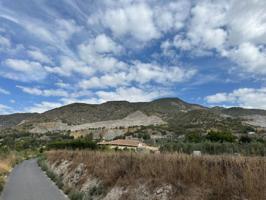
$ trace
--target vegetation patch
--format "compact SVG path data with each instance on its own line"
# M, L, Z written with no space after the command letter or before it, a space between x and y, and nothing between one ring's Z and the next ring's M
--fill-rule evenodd
M72 164L68 170L77 168L82 163L85 169L82 174L81 179L92 177L96 177L102 182L103 190L97 188L89 190L92 194L99 193L107 194L114 188L123 188L122 199L137 199L139 194L148 195L148 199L158 199L160 194L167 194L167 199L179 199L226 200L239 199L259 200L265 199L266 195L266 161L265 157L220 156L202 156L198 157L182 154L174 153L152 154L141 154L129 152L77 151L64 151L54 151L46 152L47 160L51 163L55 163L58 165L64 161L68 161ZM81 191L83 181L78 181L75 187L77 191Z

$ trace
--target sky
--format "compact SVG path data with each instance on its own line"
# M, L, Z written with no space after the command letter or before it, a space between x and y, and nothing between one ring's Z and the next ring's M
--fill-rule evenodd
M0 114L6 114L18 112L43 112L53 108L76 102L91 103L95 104L115 100L125 100L133 102L146 101L164 97L177 97L189 102L201 104L207 106L237 106L266 109L266 0L260 0L149 0L11 0L0 0Z

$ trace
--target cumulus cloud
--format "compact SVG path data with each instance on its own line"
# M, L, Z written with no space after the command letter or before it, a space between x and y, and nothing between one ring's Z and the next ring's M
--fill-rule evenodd
M34 49L32 50L28 50L27 52L30 57L34 60L39 62L48 64L52 64L52 62L51 58L50 58L39 50L38 49Z
M155 98L157 98L169 94L169 91L149 90L144 90L139 88L133 87L120 87L113 91L99 91L96 93L100 102L110 101L115 100L125 100L133 102L143 102L152 100Z
M95 51L99 53L117 53L121 51L122 47L114 42L111 38L104 34L99 34L101 35L97 35L95 39L92 44L91 44Z
M98 25L102 26L108 29L112 32L115 37L129 36L137 41L146 42L151 40L160 38L163 34L172 30L180 30L184 25L185 20L189 15L191 5L191 1L182 0L174 1L170 1L165 2L155 1L106 1L100 2L99 10L91 15L88 20L88 24L93 26Z
M79 55L83 62L84 62L90 66L94 69L100 71L115 71L123 69L127 68L127 64L122 61L118 60L114 55L121 51L121 49L120 45L116 44L112 39L107 36L103 34L101 34L92 39L87 43L80 44L78 47Z
M176 66L161 66L157 64L147 63L135 62L133 67L130 70L130 72L128 76L130 80L138 82L142 84L147 83L152 81L156 83L159 83L163 85L168 85L172 83L176 83L186 81L188 80L196 74L196 70L192 69L186 69Z
M18 6L10 6L9 2L0 5L0 17L4 28L0 27L0 51L2 60L0 70L0 76L18 81L27 82L35 81L34 85L18 86L25 93L48 98L53 96L53 101L58 101L60 105L71 102L101 102L108 99L121 99L126 98L126 89L137 97L132 100L148 99L149 95L156 98L163 94L151 91L156 88L164 87L166 91L174 91L179 85L188 84L208 83L206 77L226 76L230 73L226 70L237 69L237 74L248 73L249 77L256 77L259 81L264 80L266 72L266 48L266 2L262 0L238 1L217 1L205 0L201 1L173 0L164 1L154 0L143 1L139 0L109 0L107 1L82 1L78 3L74 1L67 1L60 6L42 1L32 5L31 10ZM196 56L217 58L223 62L229 60L227 69L219 68L222 64L217 64L212 71L197 60ZM218 93L208 98L210 102L221 101L231 101L236 103L242 103L229 93ZM199 67L187 67L198 63ZM202 80L194 80L194 76ZM157 49L158 45L161 45L161 49ZM34 106L38 108L42 103ZM38 12L33 11L35 7ZM206 76L202 77L206 71Z
M10 107L2 104L0 104L0 114L2 115L9 114L15 111Z
M67 97L68 95L68 94L65 90L59 89L41 89L33 87L17 86L17 88L20 88L23 92L34 95L41 96L52 97L50 96L61 97Z
M72 87L65 87L66 85L69 86L69 84L65 84L64 82L64 87L52 89L46 89L34 87L29 87L17 85L16 87L20 89L25 93L36 96L49 97L57 97L62 102L67 102L67 99L79 101L81 99L86 97L87 98L93 95L92 94L90 91L81 89L77 90L76 88ZM59 87L63 85L61 84L60 84ZM58 85L58 83L54 84L57 85Z
M237 47L229 51L228 52L227 57L228 57L238 64L244 71L259 75L265 75L266 73L266 48L262 46L257 46L251 43L246 42L248 43L243 43L241 44Z
M74 20L58 19L56 21L56 25L55 32L58 37L59 38L64 40L68 40L73 34L78 32L82 30L82 27L78 26Z
M5 89L0 87L0 94L9 95L11 93L9 91Z
M1 63L5 66L0 71L0 75L10 79L21 81L23 82L38 81L45 79L47 75L47 73L42 65L38 62L26 60L12 59L8 59Z
M0 35L0 50L3 49L11 47L11 43L9 39L5 37Z
M60 66L58 67L50 67L46 66L45 68L47 72L60 75L63 76L69 77L74 75L74 73L77 74L81 75L88 76L92 75L94 71L93 68L89 67L87 64L82 61L72 58L65 56L61 56L60 59Z
M198 72L194 69L186 69L176 66L161 66L157 64L148 63L144 63L136 61L130 64L126 70L115 73L108 73L98 77L96 76L85 80L81 80L78 85L83 89L96 88L108 88L112 87L125 86L133 84L133 83L139 85L156 83L162 85L169 86L175 83L184 82L190 79Z
M64 105L58 102L52 102L42 101L44 102L33 104L35 105L25 108L26 113L27 112L36 113L42 113L49 110L59 107L63 106Z
M193 4L191 8L191 18L188 18L188 22L185 24L184 31L176 34L174 38L170 41L169 40L162 43L161 47L166 56L171 49L173 47L197 56L208 56L211 54L216 53L221 57L227 58L238 65L240 71L249 72L256 74L261 74L265 75L265 53L266 33L266 2L261 0L241 1L199 1Z
M120 72L118 73L110 74L106 74L100 77L95 76L89 79L81 80L78 84L79 87L83 89L101 88L105 88L116 87L122 85L126 85L130 82L129 81L127 78L127 74L124 72Z
M158 38L160 34L159 33L156 28L153 21L153 13L150 7L142 2L138 4L132 4L127 6L123 8L111 9L106 11L105 14L101 19L103 25L109 28L116 36L130 35L141 41L147 41L151 39Z
M229 93L219 93L212 95L208 96L205 98L207 102L213 104L217 104L226 103L230 105L239 106L249 108L257 108L266 109L266 88L263 87L258 89L252 88L240 88L233 91Z
M237 45L246 42L254 43L255 45L260 44L266 44L266 1L262 0L239 1L233 0L231 3L227 13L227 17L229 37L228 39L231 44Z

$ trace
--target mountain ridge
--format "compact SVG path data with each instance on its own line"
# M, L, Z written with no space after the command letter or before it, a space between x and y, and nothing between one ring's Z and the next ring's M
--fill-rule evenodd
M226 123L227 118L239 118L243 121L247 121L249 115L252 120L254 120L256 115L260 116L260 124L264 123L264 117L266 114L266 110L254 109L247 109L239 107L226 108L220 107L215 107L209 108L198 104L188 103L178 98L170 97L172 98L162 98L147 102L110 101L98 104L74 103L60 107L41 113L23 113L7 115L0 115L0 127L4 128L8 128L16 126L29 126L32 124L47 122L61 122L70 125L78 125L82 124L113 120L117 120L125 118L132 113L139 111L143 112L146 116L156 116L174 126L183 126L190 125L188 126L196 125L204 127L204 126L208 127L221 122ZM266 116L265 118L266 123Z

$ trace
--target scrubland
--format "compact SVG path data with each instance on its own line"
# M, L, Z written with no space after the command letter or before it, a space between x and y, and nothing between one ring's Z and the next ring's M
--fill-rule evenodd
M92 180L98 180L97 187L100 187L100 192L98 192L98 199L112 199L110 193L114 192L114 187L119 195L113 195L113 199L157 199L208 200L233 200L235 199L262 200L266 199L266 157L221 156L210 156L206 155L197 157L189 155L174 153L150 154L145 154L126 152L83 151L73 151L61 150L59 151L50 151L45 153L46 158L50 166L57 167L62 171L61 175L63 179L72 172L78 170L79 177L75 173L76 180L71 186L78 192L82 191L86 193L82 188ZM66 186L72 182L62 182ZM99 191L95 186L93 190ZM165 191L164 196L159 195ZM65 163L69 163L60 169ZM83 167L80 169L81 163Z

